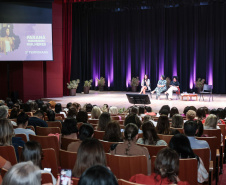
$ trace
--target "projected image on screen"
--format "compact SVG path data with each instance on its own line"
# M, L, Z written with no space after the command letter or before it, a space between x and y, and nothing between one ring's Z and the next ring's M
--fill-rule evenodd
M14 24L0 23L0 61L34 61L53 60L52 47L52 24Z

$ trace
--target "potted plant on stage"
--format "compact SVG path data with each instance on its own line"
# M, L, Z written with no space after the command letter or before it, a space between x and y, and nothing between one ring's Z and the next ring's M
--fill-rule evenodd
M78 85L80 82L80 81L78 78L77 80L73 80L69 82L71 83L67 83L67 87L70 91L70 96L76 96L76 90L78 86Z
M132 91L132 92L136 92L137 90L137 85L138 87L140 80L139 82L139 77L133 77L132 80L130 80Z
M195 87L197 88L198 94L203 90L205 79L198 78L198 79L195 83Z
M98 80L98 85L99 91L103 91L104 90L105 82L105 78L101 77L100 79L96 78L97 82Z
M93 85L91 85L93 81L92 79L90 80L86 80L84 83L84 94L89 94L90 87Z

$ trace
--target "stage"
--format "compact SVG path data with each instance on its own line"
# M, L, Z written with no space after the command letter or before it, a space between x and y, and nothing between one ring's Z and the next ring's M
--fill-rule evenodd
M86 103L89 103L97 105L101 107L104 105L102 104L107 104L110 106L116 106L119 108L127 108L132 105L128 101L126 94L137 94L139 93L128 92L106 91L98 92L100 91L95 91L91 90L89 94L77 93L76 96L67 96L55 98L44 98L41 100L46 101L50 101L52 100L58 103L61 103L64 108L68 102L77 102L81 104L82 106ZM151 103L150 105L155 112L159 111L162 105L168 105L172 108L174 106L178 108L180 113L182 113L185 106L189 106L193 105L197 108L199 107L206 106L211 109L216 108L222 108L226 107L226 94L214 94L213 97L213 101L209 102L209 98L207 94L204 98L204 101L195 101L194 97L192 101L186 101L176 100L176 94L173 95L173 99L172 101L166 100L166 96L162 94L159 101L155 99L155 95L154 93L152 100L149 93L149 95Z

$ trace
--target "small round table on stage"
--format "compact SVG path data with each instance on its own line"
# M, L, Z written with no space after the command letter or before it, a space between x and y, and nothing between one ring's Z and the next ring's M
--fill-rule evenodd
M196 97L196 101L198 101L198 94L194 94L184 93L186 94L181 94L181 100L183 101L184 100L183 97L187 97L187 101L191 100L193 98L191 97Z

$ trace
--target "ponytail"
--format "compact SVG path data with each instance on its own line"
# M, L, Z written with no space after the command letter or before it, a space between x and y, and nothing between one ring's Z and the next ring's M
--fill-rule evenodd
M125 140L129 141L128 142L127 148L125 150L125 155L129 155L128 152L130 151L131 143L131 142L138 133L138 128L135 124L131 123L128 123L130 124L126 124L128 125L126 126L124 134L125 134Z

